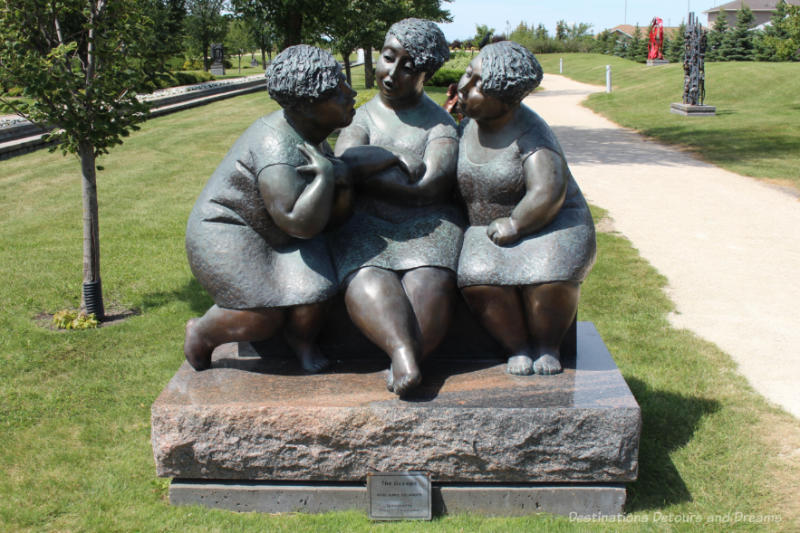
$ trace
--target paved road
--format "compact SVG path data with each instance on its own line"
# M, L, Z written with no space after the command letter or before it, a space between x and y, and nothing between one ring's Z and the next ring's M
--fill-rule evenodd
M773 187L697 160L688 154L648 140L609 121L580 105L585 96L605 88L578 83L558 75L546 75L542 84L545 89L527 98L526 103L552 125L565 151L573 173L589 202L608 210L616 230L626 236L644 257L669 280L668 293L678 310L669 317L674 326L691 330L729 353L756 390L800 419L800 234L800 202L797 197ZM711 118L689 117L685 120L715 120Z

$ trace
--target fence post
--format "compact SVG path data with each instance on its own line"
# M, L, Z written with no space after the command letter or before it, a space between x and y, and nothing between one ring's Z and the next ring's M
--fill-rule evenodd
M562 74L563 74L563 58L560 58L559 61L559 73Z
M612 72L611 65L606 65L606 93L611 93L612 91Z

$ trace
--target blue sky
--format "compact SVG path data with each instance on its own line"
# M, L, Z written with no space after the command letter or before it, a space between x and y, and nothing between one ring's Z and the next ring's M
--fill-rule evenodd
M592 32L596 34L603 30L626 22L634 25L638 22L645 29L654 16L658 16L664 20L665 26L677 26L686 16L689 8L695 12L703 25L707 26L706 17L702 12L727 1L712 0L500 0L455 0L451 3L443 2L443 7L450 10L454 22L440 25L448 40L470 38L474 36L476 24L485 24L503 34L509 26L512 31L521 21L535 25L543 23L552 34L558 20L563 19L569 24L583 22L592 24Z

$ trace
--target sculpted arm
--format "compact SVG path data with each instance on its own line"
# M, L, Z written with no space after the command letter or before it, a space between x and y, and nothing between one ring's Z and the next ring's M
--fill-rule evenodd
M448 195L454 184L458 153L458 143L456 139L448 137L436 138L428 144L421 164L413 156L406 154L398 154L401 159L401 166L396 165L374 175L364 183L364 187L377 196L387 198L409 205L425 205L441 200ZM414 175L417 171L422 175Z
M528 157L523 164L526 186L526 194L513 210L510 217L505 217L494 220L487 229L488 236L498 245L511 245L521 238L542 228L554 219L564 202L567 186L567 173L566 164L560 154L548 149L540 149Z
M337 141L335 154L347 167L350 171L355 182L388 169L394 165L404 164L401 157L389 150L380 146L369 144L369 138L367 132L362 127L351 127L343 130Z
M262 169L258 176L258 187L267 210L277 226L291 236L304 239L309 239L321 232L329 220L334 193L335 181L333 164L311 145L306 144L298 147L309 160L309 164L295 168L291 165L281 164L272 165ZM310 182L300 174L313 173Z

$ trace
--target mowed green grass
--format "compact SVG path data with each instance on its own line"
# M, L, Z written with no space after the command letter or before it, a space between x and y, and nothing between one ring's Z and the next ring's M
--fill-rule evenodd
M670 102L681 102L683 87L683 69L680 63L651 67L620 58L595 54L543 54L538 56L546 73L559 74L559 57L564 60L564 75L582 82L605 86L605 68L607 64L612 66L613 91L591 95L585 105L624 126L635 129L658 140L683 147L711 163L743 175L781 181L800 189L800 63L736 62L707 62L705 68L706 104L716 107L717 117L688 117L669 113Z
M662 291L665 280L638 256L627 241L613 234L599 234L599 260L583 288L580 317L595 322L643 410L639 481L629 485L628 523L581 523L547 515L508 519L460 515L437 518L431 523L370 524L364 512L331 513L317 516L242 514L191 507L171 507L166 500L168 481L156 478L150 441L150 406L182 362L183 326L188 318L202 314L212 302L190 274L184 251L185 222L198 193L229 147L254 119L277 108L262 92L151 120L102 160L98 178L102 272L107 307L137 309L138 315L114 325L90 331L56 332L39 325L37 315L78 305L81 276L81 217L79 164L75 158L41 151L0 163L0 300L0 531L370 531L576 531L705 530L705 525L665 523L696 515L707 521L733 513L758 516L779 515L783 521L770 527L776 530L797 530L798 457L782 451L800 448L798 421L767 405L736 372L728 356L686 332L671 329L665 317L672 307ZM759 526L740 521L724 524L724 530L761 530Z

